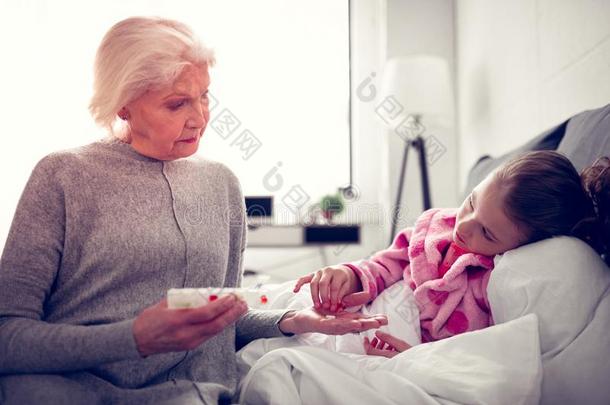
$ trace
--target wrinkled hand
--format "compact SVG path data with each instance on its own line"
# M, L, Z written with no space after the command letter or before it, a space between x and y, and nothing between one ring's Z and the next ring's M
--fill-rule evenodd
M279 326L284 333L291 333L298 334L312 332L316 332L331 335L341 335L349 333L355 333L371 329L375 329L387 324L388 321L386 315L381 315L367 316L360 313L350 313L346 312L332 313L322 310L317 310L313 307L301 310L288 312L281 320Z
M389 334L379 331L375 331L375 337L372 341L365 337L364 342L364 347L366 354L371 355L383 356L386 357L391 358L402 352L407 350L412 347L407 343Z
M244 300L232 294L229 294L201 307L184 309L168 309L166 298L154 305L143 310L133 323L133 333L139 353L144 357L152 354L159 353L192 350L233 323L247 311L247 305Z
M358 304L343 301L346 297L354 294L360 292L362 288L360 280L349 267L342 265L336 265L323 268L314 273L302 277L298 279L293 292L298 292L303 285L309 283L314 307L319 310L323 309L328 311L335 312L342 311L345 307Z

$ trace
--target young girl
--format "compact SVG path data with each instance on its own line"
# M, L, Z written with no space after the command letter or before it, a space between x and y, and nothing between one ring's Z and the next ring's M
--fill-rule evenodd
M509 162L492 173L474 189L458 209L430 209L423 213L412 228L407 228L397 234L391 246L362 261L328 267L299 279L293 291L297 293L304 284L309 283L314 307L322 312L335 313L347 307L371 302L385 289L403 278L413 292L420 316L421 340L427 342L441 339L465 332L484 328L493 323L486 295L486 288L493 265L494 256L523 245L558 235L575 236L587 242L610 264L608 249L610 242L610 158L601 158L580 175L566 157L553 151L529 152ZM364 346L366 353L391 357L409 348L409 344L391 335L377 331L372 341L365 337Z

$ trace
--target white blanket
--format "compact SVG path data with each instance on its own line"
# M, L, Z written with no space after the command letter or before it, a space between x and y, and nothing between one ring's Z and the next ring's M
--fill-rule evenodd
M240 385L240 404L341 404L402 404L406 403L431 404L533 404L539 403L542 372L537 317L533 313L516 320L475 332L467 333L437 342L418 345L391 359L355 354L337 353L321 347L305 346L302 338L282 338L253 341L238 354L244 377ZM286 297L290 297L285 287L278 289L274 299L280 304L286 304ZM386 304L398 307L401 302L399 295L395 295L395 301L387 300Z

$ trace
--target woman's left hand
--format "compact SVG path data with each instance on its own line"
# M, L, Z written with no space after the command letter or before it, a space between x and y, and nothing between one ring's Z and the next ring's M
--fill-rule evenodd
M404 351L412 347L407 343L389 334L379 331L375 331L375 337L371 342L366 336L364 340L364 346L366 354L371 355L383 356L386 357L391 358Z
M279 326L281 331L285 333L302 334L300 333L316 332L331 335L341 335L349 333L355 333L371 329L375 329L388 324L387 316L383 315L366 316L360 313L352 313L346 312L332 313L322 310L317 310L312 307L301 310L288 312L281 320Z

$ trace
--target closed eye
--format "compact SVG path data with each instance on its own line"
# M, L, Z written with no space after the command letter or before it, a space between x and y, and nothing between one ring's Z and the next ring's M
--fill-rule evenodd
M490 241L491 242L495 242L495 241L491 236L485 227L482 227L482 232L486 240ZM469 202L471 210L474 210L473 197L473 196L471 193L469 196Z
M485 228L483 228L483 232L484 236L488 241L493 242L493 240L490 236Z
M185 104L185 100L180 100L169 104L168 106L170 110L174 111L177 110Z

